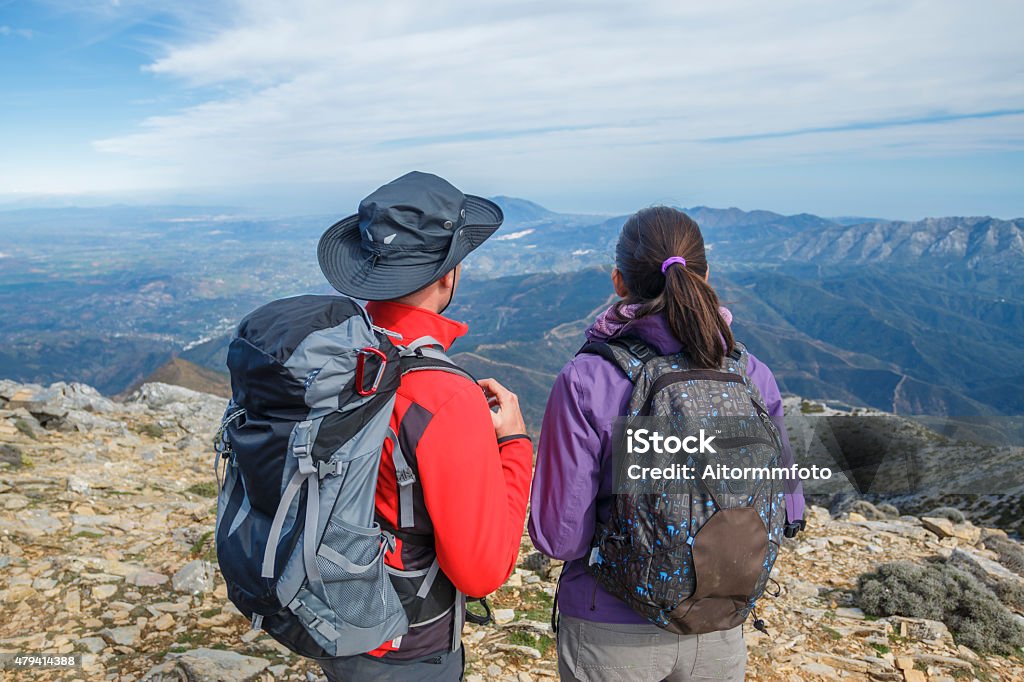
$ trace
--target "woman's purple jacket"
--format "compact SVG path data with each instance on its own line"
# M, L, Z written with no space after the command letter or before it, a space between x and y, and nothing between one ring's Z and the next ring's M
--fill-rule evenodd
M612 493L611 443L614 420L625 413L633 386L615 365L595 354L580 354L567 364L556 378L543 420L531 498L529 532L535 546L545 554L567 562L560 579L557 607L568 616L605 623L643 623L648 622L618 598L605 591L585 569L598 520L606 522L610 513ZM589 340L605 340L623 335L638 337L662 355L681 351L681 345L660 314L633 319L610 337L592 327L586 331ZM750 355L747 369L752 382L757 386L773 419L781 427L783 410L779 389L769 368ZM804 502L800 484L786 487L787 518L790 522L803 518ZM794 457L783 427L783 466L792 466Z

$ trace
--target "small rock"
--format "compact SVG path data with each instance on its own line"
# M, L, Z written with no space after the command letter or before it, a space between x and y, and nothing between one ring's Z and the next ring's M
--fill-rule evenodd
M812 675L816 675L828 679L839 679L837 671L830 666L821 663L813 662L806 662L799 667L804 671Z
M534 551L524 557L522 563L523 567L529 570L540 573L547 570L551 563L550 558L538 551Z
M209 562L197 559L190 562L176 572L172 579L172 586L175 591L196 594L208 592L214 589L213 567Z
M504 609L495 609L492 613L495 623L501 625L511 623L515 618L515 610L506 608Z
M271 664L267 659L242 655L232 651L201 648L177 654L171 654L167 656L175 658L177 667L183 671L191 682L242 682L254 679Z
M836 616L844 618L855 619L865 619L865 613L860 608L850 607L841 607L834 610L835 611Z
M114 595L117 591L117 587L114 585L105 584L103 585L98 585L92 588L92 598L100 601L108 599Z
M81 594L79 590L74 589L69 591L65 597L64 604L67 611L72 614L78 614L81 610Z
M159 631L165 631L171 628L176 623L172 615L168 613L164 613L153 621L152 627Z
M501 675L502 671L501 667L494 664L492 664L487 667L487 673L490 678L496 678Z
M83 495L87 494L90 490L90 484L84 479L74 476L70 476L67 480L67 490L71 492Z
M87 651L93 654L99 654L106 648L107 644L101 637L85 637L79 640L79 644L83 646Z
M541 654L539 650L530 646L506 644L502 643L495 646L496 649L507 653L513 653L533 659L541 659Z
M241 640L246 643L250 643L259 637L263 634L261 630L254 629L250 629L241 635Z
M101 631L100 635L112 644L124 646L132 646L139 640L141 633L139 626L121 626L123 627L109 628Z
M169 579L166 575L152 571L144 570L131 574L128 578L128 582L139 587L149 587L158 586L166 583Z

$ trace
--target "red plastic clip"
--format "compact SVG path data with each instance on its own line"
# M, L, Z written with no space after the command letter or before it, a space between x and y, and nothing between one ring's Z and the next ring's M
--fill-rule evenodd
M357 393L361 396L368 396L375 393L383 376L387 361L387 355L377 348L369 347L358 350L359 356L357 361L355 382ZM376 356L380 361L380 366L374 379L372 386L368 389L364 388L365 362L368 355Z

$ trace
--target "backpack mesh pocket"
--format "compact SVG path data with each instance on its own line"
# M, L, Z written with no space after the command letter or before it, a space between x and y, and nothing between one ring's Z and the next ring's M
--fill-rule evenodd
M375 627L390 618L402 608L384 568L385 542L379 526L360 528L332 518L325 532L316 560L324 583L326 601L341 622L361 628Z

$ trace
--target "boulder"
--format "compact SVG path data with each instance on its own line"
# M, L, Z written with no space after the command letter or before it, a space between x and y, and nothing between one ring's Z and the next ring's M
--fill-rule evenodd
M180 679L192 682L244 682L257 679L271 663L266 659L243 655L232 651L204 648L199 648L179 653L169 653L165 662L151 669L142 679L151 681Z
M206 561L198 559L190 562L177 571L172 578L172 586L175 591L184 593L197 594L208 592L214 590L214 573L212 565Z

